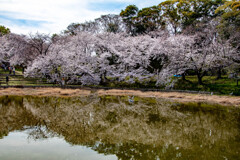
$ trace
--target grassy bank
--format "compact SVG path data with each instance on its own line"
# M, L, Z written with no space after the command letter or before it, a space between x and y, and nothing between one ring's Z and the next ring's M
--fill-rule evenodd
M182 80L182 78L174 78L178 81L177 82L174 86L174 90L198 91L214 92L214 93L226 95L234 95L239 96L240 94L240 83L238 87L235 79L229 79L226 75L225 77L224 75L222 79L216 80L216 76L207 76L203 77L203 81L204 85L198 85L197 78L196 76L186 76L186 80ZM8 86L50 86L48 87L54 86L61 86L57 84L47 83L47 79L29 78L25 78L22 73L21 70L17 70L15 75L11 74L10 76L9 72L2 69L0 69L0 82L1 86L7 86L6 81L6 77L8 74L9 78ZM99 87L120 88L127 88L136 89L141 88L156 89L164 89L164 86L158 87L155 86L156 80L152 79L150 82L143 84L139 82L136 80L134 84L129 84L125 82L110 81L103 85L93 86L89 86L92 87ZM79 87L82 85L67 85L70 86Z
M10 75L9 71L6 71L1 68L0 71L0 85L3 86L7 86L6 77L7 75L9 79L8 84L8 86L30 86L43 85L50 86L54 84L51 84L47 83L46 79L30 78L25 78L23 75L22 71L17 69L16 70L15 74L14 76L12 72Z
M51 87L40 87L35 88L31 87L29 88L25 87L23 88L0 88L0 96L8 96L12 95L16 96L20 96L55 97L89 97L99 99L96 97L106 96L112 101L114 96L124 96L129 103L136 102L137 104L138 97L144 97L154 98L151 100L158 99L167 99L171 101L183 103L195 102L199 104L200 103L208 103L227 106L235 106L240 107L240 98L236 96L211 95L201 94L197 94L177 92L171 92L145 91L125 89L126 90L118 89L111 89L107 90L103 89L94 89L88 88L84 89L76 88L72 89L66 88L63 89L58 87L55 88ZM148 101L149 106L152 101Z
M203 77L203 81L204 85L199 85L196 76L186 76L186 80L182 80L180 77L174 87L174 89L181 90L188 90L201 91L216 92L220 94L229 95L240 95L240 81L238 87L237 85L237 81L234 79L230 79L226 76L223 76L222 79L218 79L218 81L215 76L207 76Z

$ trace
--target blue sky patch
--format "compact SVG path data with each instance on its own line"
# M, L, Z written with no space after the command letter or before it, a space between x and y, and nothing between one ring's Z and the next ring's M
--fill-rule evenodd
M13 18L9 16L3 15L2 16L0 12L0 24L1 22L1 21L10 23L16 25L21 26L36 27L41 25L45 23L47 23L47 21L30 20L26 19L19 19Z
M64 29L70 24L74 22L84 23L86 21L92 20L101 16L101 14L119 14L123 10L129 5L136 5L139 9L141 8L159 4L162 0L145 0L147 1L139 0L101 0L97 1L89 0L67 0L53 1L49 2L44 0L40 1L41 0L21 0L23 1L15 0L0 0L2 3L0 1L0 24L10 28L13 33L21 33L25 34L31 32L40 31L44 33L53 33L60 32Z
M92 2L88 4L88 9L96 11L119 11L123 9L125 9L126 6L130 4L122 2L121 2Z

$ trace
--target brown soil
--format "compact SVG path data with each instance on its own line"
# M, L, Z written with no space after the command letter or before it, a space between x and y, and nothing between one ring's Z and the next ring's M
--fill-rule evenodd
M7 95L19 95L24 96L22 95L44 96L61 96L74 97L79 96L100 95L98 96L107 95L113 95L120 96L131 95L143 97L150 97L163 98L172 100L180 102L205 102L231 106L236 106L240 107L240 97L234 96L221 96L217 95L195 94L186 93L172 92L157 92L149 91L145 92L133 90L120 90L116 89L106 90L98 90L72 89L50 88L7 88L5 89L1 88L0 91L0 96Z

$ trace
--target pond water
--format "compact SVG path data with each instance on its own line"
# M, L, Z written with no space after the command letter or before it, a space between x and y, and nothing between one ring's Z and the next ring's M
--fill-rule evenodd
M217 159L215 160L239 159L240 155L240 109L233 107L226 107L201 103L191 103L185 104L169 102L163 99L131 97L125 96L107 96L99 97L95 96L68 98L52 97L11 96L0 97L0 159L9 160L25 160L29 159L44 160L102 160L113 160L117 159L126 160L137 160L180 159L184 160L191 159Z

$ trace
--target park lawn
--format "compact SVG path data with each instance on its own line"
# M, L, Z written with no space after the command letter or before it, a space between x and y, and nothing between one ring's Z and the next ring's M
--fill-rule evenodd
M186 80L188 81L185 81L180 78L178 78L178 80L174 87L174 89L179 90L189 90L202 91L215 92L219 94L232 95L240 95L240 83L239 81L239 86L237 86L237 81L234 79L230 79L226 76L223 76L223 78L218 80L217 81L215 76L207 76L203 77L203 81L204 85L198 85L197 76L186 76Z
M9 80L8 85L11 86L21 86L19 85L26 86L31 86L46 85L51 85L53 84L48 84L44 81L39 81L38 79L26 78L18 76L9 76ZM0 76L1 84L1 86L6 86L7 84L6 85L6 80L5 76Z
M186 76L187 81L183 81L181 77L178 78L174 77L174 79L178 81L176 83L174 86L173 90L179 90L194 91L198 91L213 92L213 94L233 95L240 95L240 81L238 87L235 79L229 79L226 75L225 77L224 75L222 79L216 80L216 76L207 76L203 77L203 81L204 85L198 85L198 83L197 76ZM164 89L165 87L163 86L155 87L156 79L154 79L152 80L146 84L142 84L137 81L133 84L128 84L125 82L111 82L101 87L126 88L140 88L159 89Z
M181 76L178 78L174 77L174 79L178 81L174 84L174 90L198 91L203 91L212 92L217 94L232 95L240 95L240 81L238 87L235 79L229 79L226 75L225 77L224 75L222 79L216 80L216 76L207 76L203 77L203 81L204 85L198 85L197 76L186 76L186 81L182 80ZM119 82L109 79L111 80L107 83L103 85L98 85L88 86L91 87L102 87L117 88L142 89L146 88L153 89L164 89L164 86L156 87L155 85L156 81L156 77L153 77L149 82L148 80L145 84L141 83L136 79L135 78L135 83L131 84L128 83L124 81L123 82ZM55 86L59 86L59 85L48 83L46 79L32 78L25 78L20 70L16 70L16 76L10 75L9 77L9 81L8 85L13 86L50 86L48 87ZM0 69L0 82L1 86L6 86L6 77L9 73L8 71L4 71L3 69ZM78 87L82 86L78 84L76 85L67 85L70 86Z
M12 75L9 75L9 71L6 71L2 69L0 69L0 80L1 86L7 86L6 82L6 78L7 74L9 76L9 80L8 85L11 86L22 86L27 85L25 86L30 86L45 85L50 86L53 84L49 84L45 81L47 80L44 80L36 78L25 78L22 73L22 71L18 70L16 70L16 75L10 74Z

